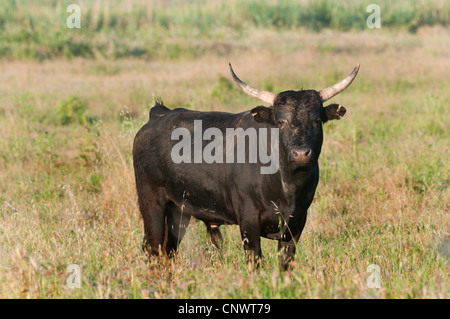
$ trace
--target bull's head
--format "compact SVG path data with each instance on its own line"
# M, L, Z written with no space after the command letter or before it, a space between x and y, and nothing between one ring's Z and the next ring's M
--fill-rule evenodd
M296 168L309 167L317 162L322 147L323 137L322 124L330 120L339 119L345 114L346 110L343 106L332 104L324 107L323 102L327 101L341 92L349 86L355 78L359 70L359 63L345 79L333 85L318 92L314 90L288 91L282 92L277 94L255 88L245 83L238 78L234 72L230 63L230 70L234 81L242 91L251 96L271 105L271 107L258 106L250 111L256 121L261 123L264 122L277 126L280 130L281 145L286 153L288 161Z

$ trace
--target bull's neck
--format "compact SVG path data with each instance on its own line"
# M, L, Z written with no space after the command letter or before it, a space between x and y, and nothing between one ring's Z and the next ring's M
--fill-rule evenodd
M317 164L318 163L313 163L309 168L300 170L295 168L289 161L288 151L286 147L280 143L280 164L279 166L281 182L284 192L290 192L297 193L298 190L301 189L310 176Z

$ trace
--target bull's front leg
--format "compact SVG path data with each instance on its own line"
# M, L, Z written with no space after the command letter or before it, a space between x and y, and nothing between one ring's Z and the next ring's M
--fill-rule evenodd
M303 228L302 226L300 231L294 230L295 234L289 234L287 241L280 239L278 242L279 260L280 264L280 268L284 271L288 269L289 265L294 259L296 250L296 246L301 235ZM303 224L304 227L306 220L306 213L305 215L305 221Z
M307 215L307 211L312 203L319 179L319 168L318 164L307 181L302 191L296 195L295 210L293 213L293 218L290 218L288 222L288 226L278 244L280 267L283 270L287 270L289 263L293 261L295 256L296 247L306 223Z
M255 221L247 221L243 220L239 226L240 226L241 237L245 253L247 266L249 271L250 271L261 266L262 258L261 244L260 235L260 227L259 222Z

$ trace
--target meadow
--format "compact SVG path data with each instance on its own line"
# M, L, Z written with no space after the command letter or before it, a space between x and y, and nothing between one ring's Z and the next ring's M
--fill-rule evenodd
M66 29L65 2L10 1L0 8L0 205L0 298L448 298L450 264L449 171L450 39L448 2L442 1L380 1L382 29L368 29L364 23L368 15L365 2L301 1L250 1L242 3L217 0L186 4L182 1L118 2L81 1L82 29ZM348 113L340 120L324 125L324 147L320 159L321 179L290 271L279 272L275 241L261 240L265 263L259 271L248 272L237 226L220 227L225 241L218 250L209 242L203 222L192 220L175 260L166 263L148 262L141 248L143 228L137 202L131 152L134 135L146 121L155 97L160 97L169 108L182 107L199 110L245 111L259 104L235 87L228 72L229 61L241 79L256 87L276 92L292 89L322 89L345 77L358 62L362 65L359 75L349 88L329 102L344 104ZM80 266L80 288L70 288L70 265ZM378 266L382 287L369 289L368 280L373 274L370 265Z

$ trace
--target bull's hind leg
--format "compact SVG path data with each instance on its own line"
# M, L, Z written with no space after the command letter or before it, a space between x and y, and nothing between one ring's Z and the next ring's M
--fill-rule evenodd
M224 241L221 233L217 225L214 225L206 224L207 228L207 232L214 247L219 248L219 244Z
M139 209L143 218L144 230L143 248L150 260L154 256L159 256L163 249L163 245L165 236L165 207L166 205L165 192L163 188L154 189L146 183L142 183L137 185Z
M166 236L164 246L164 250L169 256L173 255L176 251L181 241L184 236L190 220L190 215L185 213L177 206L171 201L169 201L166 206Z

